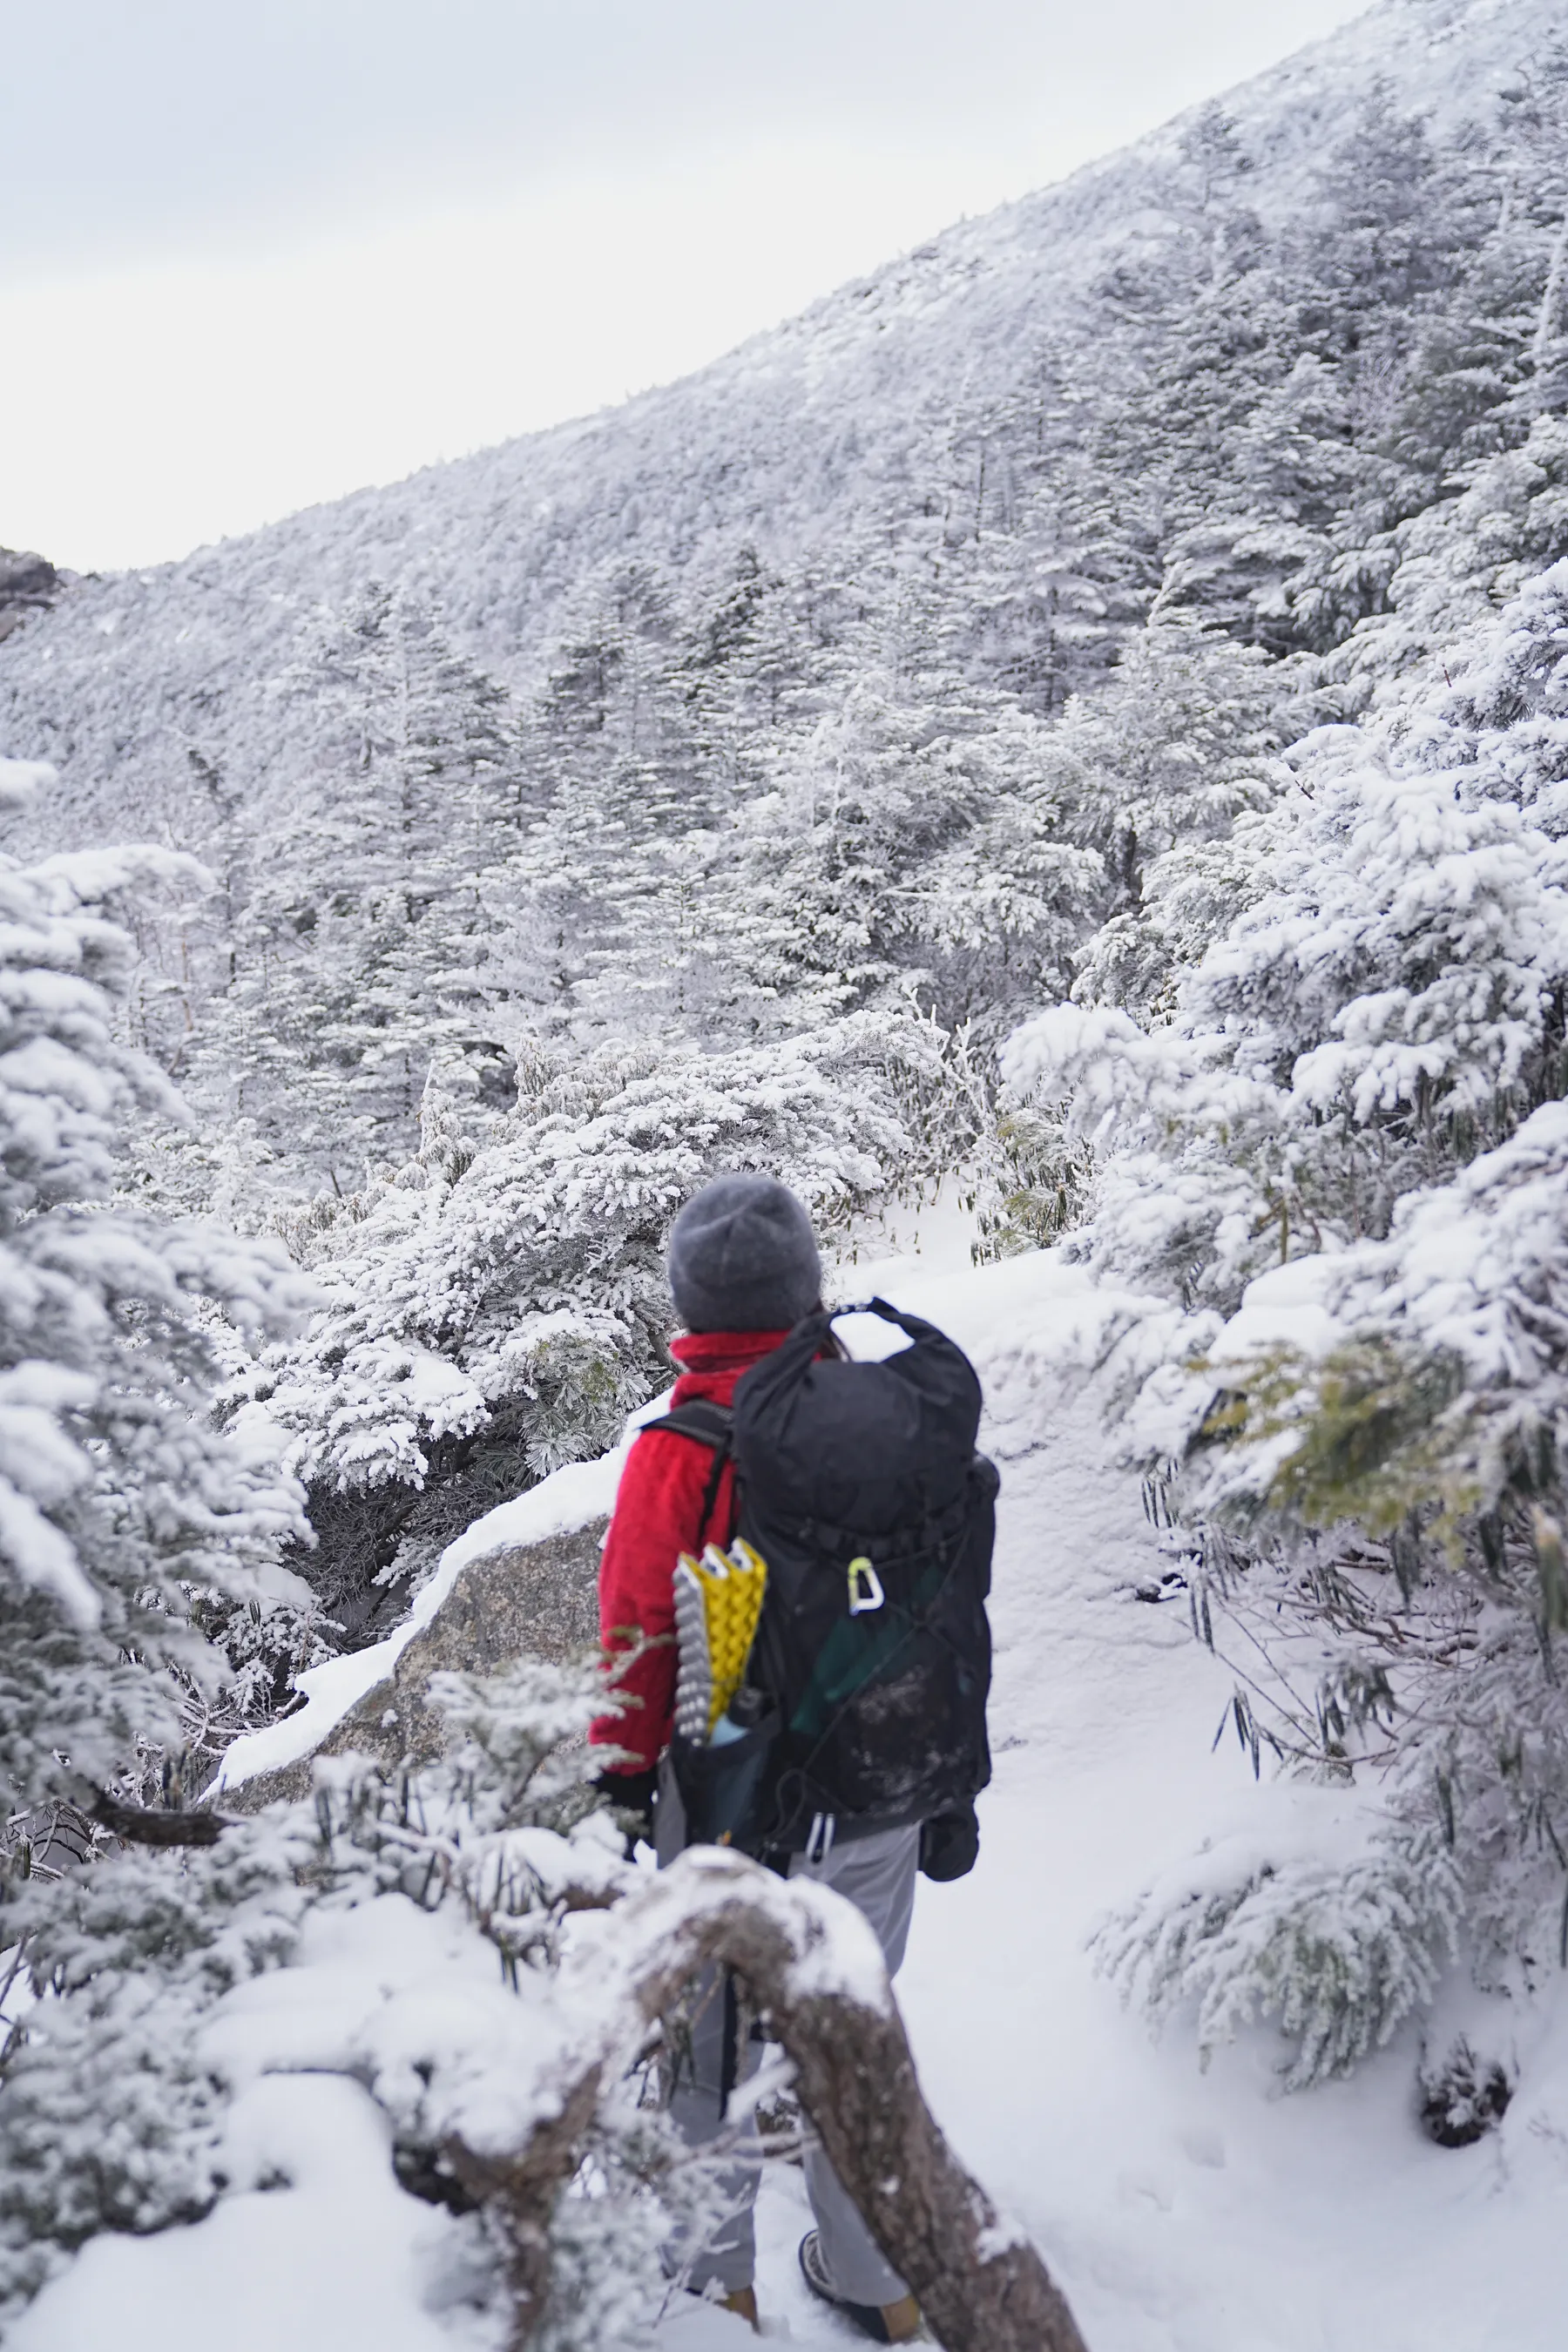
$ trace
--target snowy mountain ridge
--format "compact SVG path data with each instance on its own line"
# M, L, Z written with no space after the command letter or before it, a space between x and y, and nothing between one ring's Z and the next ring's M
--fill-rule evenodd
M113 739L134 778L113 781L110 742L84 719L94 670L134 669L161 699L199 697L202 674L231 662L239 637L249 674L280 664L305 613L385 578L430 603L468 651L512 682L533 684L566 608L599 563L646 558L712 574L741 542L794 553L864 509L899 530L936 446L983 430L986 405L1063 346L1074 357L1106 321L1091 287L1116 258L1169 236L1158 175L1176 154L1186 117L1056 186L953 229L679 383L647 392L619 407L352 496L154 572L87 582L51 623L25 632L0 667L0 710L14 754L56 756L66 782L45 823L96 832L123 824L136 808L171 824L188 817L176 786L141 769L136 735ZM1247 197L1265 218L1285 219L1300 203L1310 165L1355 100L1384 79L1401 108L1428 115L1445 139L1476 117L1559 22L1553 0L1385 0L1352 26L1255 79L1224 102L1255 158Z
M544 581L559 588L563 555L595 559L594 517L627 522L626 502L638 499L622 544L679 562L692 560L712 534L755 535L764 547L792 510L798 470L782 420L810 418L827 446L808 491L826 492L818 519L879 488L876 457L854 466L855 419L882 406L890 386L920 388L911 427L963 415L976 402L975 352L994 360L997 328L1082 332L1084 291L1121 248L1160 236L1168 225L1151 175L1173 159L1195 109L1127 149L977 220L963 222L676 384L652 389L618 406L339 500L142 578L181 575L220 589L226 571L279 572L295 594L340 596L381 575L429 596L482 660L522 678L548 610L521 604ZM1552 0L1384 0L1362 17L1219 100L1257 156L1247 198L1265 217L1283 218L1300 203L1310 163L1336 119L1384 78L1403 109L1428 115L1441 137L1469 122L1561 21ZM641 504L655 481L658 503Z

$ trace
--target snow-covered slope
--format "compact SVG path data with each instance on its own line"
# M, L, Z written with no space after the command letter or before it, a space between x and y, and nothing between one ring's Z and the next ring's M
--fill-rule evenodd
M233 774L266 772L267 724L247 691L288 663L312 608L343 603L372 580L393 581L435 608L468 652L516 685L531 683L602 566L636 563L715 581L745 544L770 562L816 556L828 579L852 574L868 545L940 541L958 502L986 499L984 447L1002 415L1021 403L1076 449L1100 398L1137 380L1151 362L1139 300L1123 306L1111 279L1158 257L1173 233L1171 175L1190 116L1062 184L950 231L691 377L611 410L318 509L155 572L86 582L48 618L18 634L0 659L0 721L14 753L56 757L67 784L45 822L88 836L135 824L187 835L203 809L184 757L226 702L232 708ZM1275 231L1324 198L1314 176L1359 102L1381 86L1400 111L1428 116L1440 141L1495 112L1497 91L1545 41L1561 18L1557 0L1384 0L1363 18L1231 94L1225 106L1249 156L1245 203ZM1063 386L1079 423L1047 415Z
M912 976L945 1024L996 1036L1020 1011L1065 992L1089 933L1113 914L1205 760L1204 826L1258 801L1260 763L1322 715L1343 716L1409 648L1407 636L1368 647L1352 686L1307 672L1408 594L1411 533L1552 413L1567 363L1559 233L1568 113L1551 49L1554 0L1388 0L1351 29L1067 183L946 235L696 375L611 412L317 510L159 571L83 583L0 645L0 750L54 761L60 779L19 831L25 847L151 835L198 855L214 884L140 916L133 1030L187 1090L207 1148L147 1176L154 1193L244 1216L408 1155L424 1072L443 1055L499 1096L542 1038L693 1037L704 1051L810 1026ZM1120 698L1158 743L1085 740L1063 714ZM1542 564L1563 551L1563 525L1548 499L1527 534Z
M868 505L897 513L918 478L927 444L965 427L1011 378L1026 377L1058 338L1076 341L1104 314L1084 296L1121 251L1163 232L1161 170L1175 157L1184 117L1131 148L974 222L964 222L866 278L854 281L692 377L602 413L320 508L153 575L181 597L187 622L209 600L277 591L334 597L378 575L426 592L492 663L521 668L551 609L593 563L610 551L689 562L718 539L753 537L762 547L829 530ZM1407 111L1428 113L1443 132L1479 115L1503 82L1562 21L1555 0L1384 0L1363 18L1231 93L1224 104L1258 159L1247 198L1267 220L1289 217L1328 138L1382 77Z
M973 1352L987 1384L986 1438L1004 1471L995 1590L994 1783L983 1803L983 1859L970 1880L921 1890L900 1997L929 2096L963 2156L1037 2239L1060 2276L1094 2352L1551 2352L1561 2340L1561 2266L1552 2252L1568 2171L1568 2002L1547 2010L1515 2050L1520 2086L1500 2130L1468 2149L1439 2150L1415 2120L1415 2032L1408 2029L1348 2083L1281 2096L1279 2037L1255 2028L1201 2073L1190 2036L1173 2029L1159 2048L1093 1972L1085 1944L1098 1918L1152 1877L1222 1864L1226 1853L1346 1854L1361 1843L1376 1794L1254 1777L1233 1742L1210 1746L1230 1685L1225 1669L1191 1638L1182 1597L1150 1601L1163 1563L1133 1482L1108 1456L1102 1398L1083 1368L1117 1303L1047 1256L968 1272L902 1265L867 1269L879 1289L942 1323ZM147 2240L100 2237L37 2301L9 2338L16 2352L162 2352L171 2328L236 2352L331 2352L360 2339L394 2352L478 2345L443 2216L412 2205L391 2184L375 2192L377 2113L353 2084L307 2074L266 2076L235 2108L236 2171L273 2186L226 2198L207 2221ZM819 2347L845 2340L808 2301L795 2272L795 2242L807 2223L798 2174L781 2165L763 2186L761 2297L774 2329ZM668 2352L738 2352L748 2336L717 2314L685 2314L668 2324ZM1477 1995L1454 1987L1444 2019L1476 2030Z
M1123 253L1161 241L1167 193L1161 177L1178 152L1184 116L1129 150L976 221L963 223L689 378L615 409L305 514L174 571L201 596L261 583L335 595L378 573L426 592L486 659L517 677L572 587L609 553L710 565L723 544L752 539L766 555L831 536L868 515L903 522L947 445L983 426L987 408L1047 364L1057 344L1076 351L1107 323L1092 287ZM1557 0L1385 0L1360 20L1233 92L1223 102L1256 159L1247 199L1268 222L1284 222L1302 201L1311 167L1358 101L1384 79L1403 110L1429 114L1440 134L1482 115L1500 87L1562 22Z

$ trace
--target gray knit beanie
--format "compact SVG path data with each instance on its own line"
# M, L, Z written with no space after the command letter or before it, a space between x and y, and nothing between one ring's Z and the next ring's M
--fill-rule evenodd
M821 1295L821 1265L809 1218L798 1198L781 1181L763 1175L739 1174L718 1177L685 1205L675 1221L668 1244L668 1272L676 1307L685 1327L692 1332L772 1330L790 1328L812 1309Z

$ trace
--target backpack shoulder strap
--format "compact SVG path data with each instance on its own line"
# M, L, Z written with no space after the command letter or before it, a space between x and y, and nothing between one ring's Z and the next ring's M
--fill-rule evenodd
M732 1444L733 1416L731 1409L709 1398L692 1398L672 1407L664 1416L645 1425L645 1433L667 1430L707 1444L718 1454L728 1454Z
M696 1546L699 1551L708 1538L710 1523L717 1500L724 1468L732 1458L733 1416L731 1409L710 1399L693 1398L673 1407L662 1417L646 1425L643 1435L665 1430L710 1447L714 1459L704 1493Z

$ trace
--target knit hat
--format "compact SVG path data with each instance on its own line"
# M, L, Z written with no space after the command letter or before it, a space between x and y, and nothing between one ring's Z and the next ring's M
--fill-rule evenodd
M821 1265L809 1218L798 1198L781 1181L763 1175L739 1174L718 1177L685 1205L675 1221L668 1244L668 1272L677 1310L687 1328L692 1332L772 1330L790 1328L812 1309L821 1295Z

